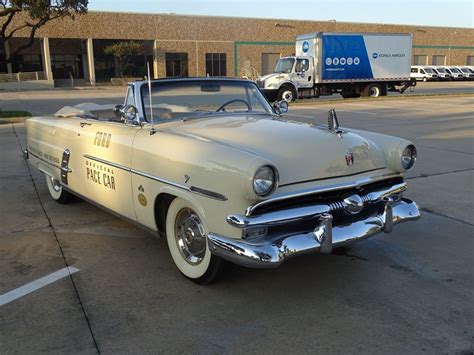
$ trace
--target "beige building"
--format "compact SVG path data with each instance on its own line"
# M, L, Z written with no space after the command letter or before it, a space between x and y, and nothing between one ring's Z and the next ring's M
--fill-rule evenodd
M132 58L130 67L126 71L127 76L143 77L146 73L146 62L150 63L154 77L179 76L235 76L265 74L272 70L277 59L281 56L293 54L295 37L299 34L322 31L329 32L376 32L411 33L413 37L413 63L423 65L427 64L448 65L474 65L474 29L356 23L344 23L333 21L308 21L244 18L98 12L90 12L86 15L54 21L39 30L34 45L26 50L14 63L6 65L4 59L10 48L0 45L0 73L36 73L29 75L57 85L80 85L110 82L111 78L120 76L116 60L112 56L105 54L104 49L111 44L126 40L139 41L143 46L143 54ZM10 47L20 45L28 34L19 32Z

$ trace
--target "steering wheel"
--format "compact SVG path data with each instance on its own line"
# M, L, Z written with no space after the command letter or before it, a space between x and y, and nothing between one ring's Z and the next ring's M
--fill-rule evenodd
M216 111L217 112L225 111L224 107L225 108L228 105L232 103L239 102L243 103L247 106L247 110L250 111L250 106L245 100L239 99L234 99L225 103L219 107Z

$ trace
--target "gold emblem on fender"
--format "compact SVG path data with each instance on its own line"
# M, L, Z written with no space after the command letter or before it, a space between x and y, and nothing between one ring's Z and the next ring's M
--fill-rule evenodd
M144 194L140 193L139 195L138 193L138 199L139 203L143 206L147 206L147 200Z

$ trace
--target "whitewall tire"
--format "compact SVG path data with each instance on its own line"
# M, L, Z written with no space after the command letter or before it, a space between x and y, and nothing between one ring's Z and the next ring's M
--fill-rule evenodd
M49 175L45 174L46 182L48 189L49 192L51 196L55 201L59 203L64 204L68 203L72 201L74 197L72 194L65 190L63 188L60 182L60 181Z
M166 218L166 233L168 245L171 255L175 264L181 273L188 278L199 284L208 284L215 280L219 275L223 265L223 260L216 256L211 254L207 244L207 235L208 231L204 223L202 218L191 203L181 198L175 198L169 207Z

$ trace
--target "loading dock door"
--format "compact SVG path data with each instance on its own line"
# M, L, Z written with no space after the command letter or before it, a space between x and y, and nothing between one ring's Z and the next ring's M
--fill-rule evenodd
M277 62L280 58L281 54L279 53L262 53L262 71L261 75L266 75L274 72L275 67Z

